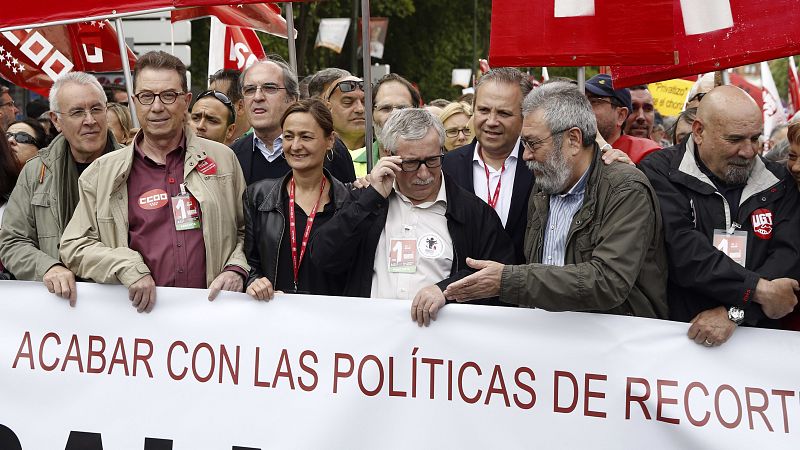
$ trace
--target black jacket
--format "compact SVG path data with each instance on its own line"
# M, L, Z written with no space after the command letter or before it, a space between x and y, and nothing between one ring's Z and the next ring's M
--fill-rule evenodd
M285 231L285 225L287 212L283 209L286 196L285 187L291 176L291 172L280 178L263 180L248 186L244 194L245 234L245 252L250 269L246 287L258 278L267 277L275 287L278 269L279 249L282 241L285 237L288 243L289 235ZM337 210L343 206L349 195L348 188L331 176L329 172L325 169L325 175L331 184L334 202L333 207ZM312 228L311 239L321 229L327 228ZM309 257L312 252L309 248L305 258ZM310 292L314 294L318 293L311 288Z
M534 177L522 157L524 149L521 143L518 149L514 183L511 203L505 229L512 241L515 253L515 264L525 264L524 245L524 240L527 224L527 208L530 195L534 182ZM442 167L444 172L449 175L450 179L469 192L474 192L473 171L473 157L477 141L473 139L473 142L447 153L444 158Z
M351 191L348 202L312 241L311 256L315 264L325 270L337 273L347 273L345 296L370 297L376 250L388 215L388 199L384 199L373 187ZM475 272L466 265L466 258L497 261L506 264L513 263L513 249L508 236L504 233L498 216L485 202L460 188L444 174L447 205L445 214L454 249L454 255L451 276L437 284L443 291L449 284ZM495 300L490 304L500 304Z
M650 154L640 164L641 170L647 175L659 198L665 230L665 237L669 263L668 297L671 320L690 321L700 312L722 305L745 308L745 323L772 328L778 324L766 318L759 304L752 301L759 278L772 279L784 277L798 278L800 274L800 209L798 191L794 181L783 166L757 157L753 170L742 193L738 214L726 223L727 202L710 180L700 169L695 156L692 136L681 144ZM744 268L713 246L714 229L724 230L730 226L730 222L736 222L747 235L746 263ZM768 236L760 237L754 232L754 226L764 222L765 217L771 217L771 227Z
M237 139L231 146L241 166L246 181L248 185L266 178L282 178L290 169L285 159L281 156L271 163L268 163L268 168L262 176L258 176L258 169L254 169L254 132ZM338 138L332 154L327 155L323 165L335 178L343 183L349 183L355 181L355 171L351 157L345 146L339 145Z

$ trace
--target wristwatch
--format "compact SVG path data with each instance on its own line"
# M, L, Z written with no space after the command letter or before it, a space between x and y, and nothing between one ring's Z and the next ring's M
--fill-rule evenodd
M745 317L745 313L743 309L735 306L728 308L728 318L738 326L743 323Z

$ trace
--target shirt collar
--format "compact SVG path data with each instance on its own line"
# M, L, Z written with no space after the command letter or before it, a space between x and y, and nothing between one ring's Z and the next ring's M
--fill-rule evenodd
M514 149L505 160L504 164L506 167L510 167L516 163L517 157L517 150L520 144L520 138L518 138L515 144ZM473 162L477 162L482 168L485 165L479 154L480 148L480 143L476 141L475 148L473 154ZM495 169L490 167L490 171Z
M579 195L584 193L588 178L588 176L591 166L585 170L585 171L581 177L566 193L562 194L555 194L560 197L564 198L568 196L575 195Z
M282 134L279 134L273 142L272 146L268 147L259 137L254 134L254 147L259 149L265 151L266 154L270 156L278 154L283 151L283 141Z

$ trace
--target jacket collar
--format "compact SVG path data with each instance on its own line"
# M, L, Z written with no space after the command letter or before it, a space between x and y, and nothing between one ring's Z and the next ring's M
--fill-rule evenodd
M59 133L48 146L38 151L38 154L43 164L48 168L52 168L57 161L66 155L66 151L70 151L70 146L63 133ZM105 154L118 149L123 147L118 144L112 132L108 129L107 134L107 141L104 153Z

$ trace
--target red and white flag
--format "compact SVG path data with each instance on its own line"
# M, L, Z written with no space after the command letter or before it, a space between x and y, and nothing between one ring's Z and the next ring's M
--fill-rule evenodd
M678 62L673 65L643 65L622 67L618 65L612 68L614 86L618 88L683 77L781 58L796 53L800 45L800 10L797 0L675 0L674 30L675 46Z
M254 62L266 56L264 49L257 35L253 29L229 26L212 17L209 44L209 76L221 69L231 69L242 70Z
M788 89L790 104L790 117L800 111L800 78L798 78L798 73L793 56L789 56L788 75Z
M122 66L116 33L108 21L93 21L86 23L80 23L24 30L7 31L0 33L0 76L16 85L47 96L54 80L70 71L101 72L120 71ZM128 56L131 67L135 64L135 55L128 48Z
M174 22L212 16L217 17L222 23L230 26L248 28L285 38L288 37L288 27L286 21L281 15L281 10L277 5L270 3L259 3L257 4L244 4L213 6L202 6L175 10L171 12L171 21Z
M761 62L760 66L762 83L762 89L764 129L764 135L768 138L773 130L779 125L787 122L787 117L781 102L776 85L767 62ZM765 139L765 150L767 145Z
M674 64L673 45L673 0L649 0L640 5L627 0L492 0L492 13L489 60L493 67L507 66L522 67L549 66L570 66L644 64Z

